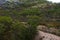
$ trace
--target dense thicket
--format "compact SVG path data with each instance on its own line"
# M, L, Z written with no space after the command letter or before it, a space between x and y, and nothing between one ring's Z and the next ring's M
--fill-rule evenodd
M37 33L36 26L38 26L34 24L33 26L32 23L34 22L30 22L24 23L18 21L14 21L11 17L5 16L0 16L0 40L33 40L35 36ZM30 21L30 20L29 19L29 21ZM31 19L31 21L32 21L32 20ZM25 24L26 24L26 25L25 26Z

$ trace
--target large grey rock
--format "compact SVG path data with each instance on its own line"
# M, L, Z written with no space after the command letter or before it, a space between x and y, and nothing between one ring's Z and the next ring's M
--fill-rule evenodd
M49 28L49 30L46 26L42 25L40 25L38 26L37 27L38 32L35 38L35 40L60 40L60 37L53 34L50 33L57 32L56 30L58 29L53 28Z
M35 40L60 40L60 37L52 34L40 31L38 31L38 35L36 35Z
M43 31L49 33L54 34L60 36L60 29L54 28L52 27L48 28L48 27L43 25L39 25L38 27L37 25L37 30Z

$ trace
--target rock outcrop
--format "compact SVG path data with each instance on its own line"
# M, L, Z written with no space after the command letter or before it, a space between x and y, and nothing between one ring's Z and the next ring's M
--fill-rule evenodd
M52 28L51 30L46 27L47 26L39 25L37 28L38 32L35 38L35 40L60 40L60 37L53 34L50 34L55 31L55 33L57 29Z
M38 31L38 34L35 38L35 40L60 40L60 37L52 34L40 31Z
M41 31L53 34L60 36L60 29L59 29L52 27L49 28L49 27L41 25L37 26L38 28L37 29Z

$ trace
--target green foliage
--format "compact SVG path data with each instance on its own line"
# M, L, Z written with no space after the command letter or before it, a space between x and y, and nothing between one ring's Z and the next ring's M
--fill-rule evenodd
M39 16L29 16L28 19L29 17L28 22L28 23L32 25L36 25L37 26L39 24L40 18Z
M19 14L24 15L39 15L40 13L39 9L37 8L32 8L30 9L26 9L24 10Z
M5 16L0 16L0 40L33 40L34 36L35 36L37 31L36 32L36 27L33 27L33 24L30 28L30 25L26 24L28 25L26 25L21 22L17 21L13 21L13 19L9 17Z
M14 3L10 3L8 2L3 6L8 6L5 8L1 8L0 11L0 40L33 40L34 36L35 37L37 30L38 29L36 29L38 25L42 24L46 24L50 29L50 27L59 28L60 30L60 19L59 21L60 17L60 5L59 7L60 4L56 4L50 3L45 0L21 0L19 1L23 3L19 5L15 5ZM26 22L27 24L22 23L22 22ZM9 3L9 5L7 4ZM18 22L18 20L19 20L19 21ZM21 20L23 21L20 21Z
M11 30L9 29L11 29L10 25L11 27L12 19L10 17L4 16L0 16L0 40L8 40L8 38L10 35ZM9 34L9 35L8 36L8 34Z

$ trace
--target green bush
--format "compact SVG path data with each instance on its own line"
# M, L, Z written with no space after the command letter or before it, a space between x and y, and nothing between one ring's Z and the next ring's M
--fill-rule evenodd
M17 21L15 21L11 18L6 16L0 16L0 40L33 40L34 36L35 37L37 30L36 32L36 27L28 25L29 24L26 25L21 22Z

